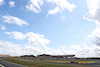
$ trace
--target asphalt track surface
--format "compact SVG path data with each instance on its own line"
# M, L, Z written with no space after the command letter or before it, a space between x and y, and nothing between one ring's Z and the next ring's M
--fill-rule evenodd
M22 65L10 62L0 59L0 65L2 65L2 67L28 67L23 65Z

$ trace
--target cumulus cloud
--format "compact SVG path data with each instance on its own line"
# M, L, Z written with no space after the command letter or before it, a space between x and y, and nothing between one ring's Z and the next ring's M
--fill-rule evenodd
M56 7L59 7L59 11L64 11L62 10L66 9L71 12L76 6L72 3L71 5L67 0L48 0L46 1L54 4L58 6ZM57 13L56 11L55 13ZM50 11L50 10L49 9L49 11ZM48 12L48 14L49 14L49 13Z
M90 38L91 37L95 39L92 41L95 45L100 46L99 42L100 44L100 17L99 19L100 15L100 0L87 0L87 7L89 8L89 12L84 16L84 18L90 21L94 21L97 25L96 29L88 36Z
M33 12L40 13L41 9L41 6L45 3L51 3L56 5L57 6L53 9L48 11L48 14L54 14L60 11L63 11L65 9L69 10L71 12L75 7L76 6L72 3L71 5L67 0L29 0L28 5L26 5L26 9ZM54 12L53 13L53 11L54 11Z
M28 32L25 34L24 34L20 32L12 31L14 32L4 32L12 38L19 40L23 40L27 38L28 42L29 45L23 45L25 46L18 45L10 42L6 42L0 41L0 53L4 53L12 55L20 55L31 54L36 55L40 54L44 54L59 55L74 54L78 57L95 57L93 56L98 57L100 56L100 46L94 45L96 44L89 45L85 44L81 45L64 46L60 46L56 49L55 49L51 47L47 47L46 43L47 44L49 44L50 40L44 38L44 35L37 34L32 32ZM16 52L16 54L13 53ZM33 45L31 45L29 44L31 44Z
M14 1L10 1L9 3L10 7L11 9L11 7L15 7L15 2Z
M89 37L100 37L100 27L96 27L96 29L92 32L93 33L87 36Z
M95 37L96 39L92 42L98 46L100 46L100 38L99 37Z
M12 38L19 40L23 40L27 37L25 35L20 32L15 31L11 32L4 32Z
M89 35L88 36L89 38L93 38L93 41L92 41L95 45L100 46L100 27L96 27L96 29Z
M23 49L19 48L22 46L18 45L14 45L16 44L10 42L6 42L0 41L0 54L6 54L10 55L8 54L16 56L14 55L21 55L21 50Z
M22 46L18 44L15 44L11 42L7 41L0 41L0 54L5 54L14 56L27 55L25 54L29 55L33 55L31 54L36 55L37 55L41 53L45 53L45 49L43 47L35 46L26 45Z
M28 5L26 5L26 9L33 12L38 13L42 10L41 9L40 7L42 6L43 2L42 0L29 0Z
M4 25L0 25L0 27L2 30L6 30L5 26Z
M59 7L55 7L54 9L48 11L48 14L54 14L58 12L59 10L60 12L60 8Z
M20 56L20 55L32 55L33 54L33 55L39 55L39 54L43 54L43 53L49 53L49 54L52 54L52 55L55 54L54 52L56 52L56 54L59 54L58 50L54 50L53 48L49 48L46 46L44 47L44 46L33 46L33 45L24 45L24 46L22 46L18 44L15 44L8 41L5 42L4 41L0 41L0 54L7 54L7 55L12 55L12 56ZM54 50L54 52L52 52ZM5 46L7 46L5 47ZM53 49L53 50L52 49ZM60 51L61 52L61 51Z
M71 47L69 46L61 46L56 49L52 48L53 47L41 46L28 45L20 46L22 45L12 43L8 41L0 41L0 54L6 54L14 56L27 55L33 55L31 54L35 55L44 54L59 55L74 54L78 57L95 57L93 56L98 57L100 56L100 47L98 47L94 45L94 46L90 48L89 46L85 45L81 46L77 45L72 45Z
M44 38L44 35L37 34L32 32L29 32L25 34L24 34L20 32L15 31L11 32L4 32L12 38L19 40L23 40L27 38L28 40L28 44L39 45L41 45L46 46L44 45L49 44L50 40Z
M4 0L0 0L0 6L1 6L5 3Z
M82 44L84 45L72 45L71 47L74 51L77 56L80 57L100 57L100 47L98 48L99 47L93 44L89 46L86 44Z
M92 33L89 35L88 34L88 38L92 38L92 43L96 46L94 48L96 49L92 50L95 52L97 56L100 56L100 17L99 19L100 15L100 0L87 0L87 6L89 10L87 14L84 16L84 19L86 19L90 21L94 21L95 22L97 26L96 29L94 29ZM90 51L93 49L89 50Z
M87 7L89 8L89 12L86 14L84 18L90 21L94 21L96 24L100 26L100 17L99 19L100 15L100 0L87 0Z
M40 45L44 45L49 44L50 40L45 39L44 36L44 35L37 34L32 32L28 32L26 35L28 38L28 43L31 44Z
M25 21L17 17L12 16L8 15L3 15L5 16L2 16L4 20L3 22L5 22L11 24L15 24L19 26L28 25L30 24Z

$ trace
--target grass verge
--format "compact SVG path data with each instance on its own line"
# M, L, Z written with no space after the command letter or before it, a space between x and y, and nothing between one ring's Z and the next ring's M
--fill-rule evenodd
M75 65L71 65L59 64L50 63L38 62L30 61L26 61L14 59L2 59L4 60L16 63L24 65L30 67L91 67L89 66L83 66Z

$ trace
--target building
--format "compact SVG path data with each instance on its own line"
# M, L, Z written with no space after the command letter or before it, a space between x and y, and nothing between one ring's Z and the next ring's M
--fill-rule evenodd
M0 54L0 58L7 58L12 57L10 55L6 55Z
M23 58L35 58L35 56L33 55L24 55L19 57Z
M45 54L41 55L38 55L37 57L38 59L47 60L65 60L72 59L76 56L74 55L52 55Z

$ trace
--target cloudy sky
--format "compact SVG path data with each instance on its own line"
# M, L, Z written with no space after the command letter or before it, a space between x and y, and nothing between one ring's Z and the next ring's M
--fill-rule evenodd
M0 0L0 54L5 54L14 56L18 56L27 54L29 55L31 54L36 55L45 53L46 54L57 55L74 54L78 57L100 57L100 0L81 0L77 1L73 0Z

